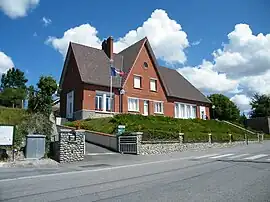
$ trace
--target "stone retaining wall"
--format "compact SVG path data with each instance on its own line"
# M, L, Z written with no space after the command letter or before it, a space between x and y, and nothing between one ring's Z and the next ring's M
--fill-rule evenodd
M174 141L168 141L164 142L158 141L149 143L149 142L142 141L142 135L140 134L138 135L137 136L137 150L139 155L148 155L161 154L175 152L179 152L188 150L193 151L201 151L206 150L210 148L221 148L232 147L242 145L246 145L246 142L244 141L229 142L223 143L211 143L211 141L210 141L206 143L183 143L183 134L179 134L179 140L178 142ZM259 143L259 141L248 141L249 144L255 143Z

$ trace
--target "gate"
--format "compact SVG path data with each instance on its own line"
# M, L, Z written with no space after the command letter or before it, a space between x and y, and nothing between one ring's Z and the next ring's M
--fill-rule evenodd
M118 139L118 149L120 153L129 154L137 154L137 136L119 136Z

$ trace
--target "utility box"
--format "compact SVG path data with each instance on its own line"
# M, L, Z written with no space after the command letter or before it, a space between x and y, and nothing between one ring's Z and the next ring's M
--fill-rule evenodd
M26 136L26 158L35 159L39 159L44 157L45 153L45 135L35 134L30 134Z

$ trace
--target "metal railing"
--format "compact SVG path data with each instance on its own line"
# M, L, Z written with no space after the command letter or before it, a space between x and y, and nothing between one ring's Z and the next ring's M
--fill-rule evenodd
M118 149L120 153L129 154L137 154L137 136L119 136L118 139Z

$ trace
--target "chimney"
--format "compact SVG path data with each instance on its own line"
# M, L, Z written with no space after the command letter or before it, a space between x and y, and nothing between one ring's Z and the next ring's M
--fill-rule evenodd
M110 36L108 39L103 41L102 44L102 50L105 52L109 59L113 59L113 38Z

